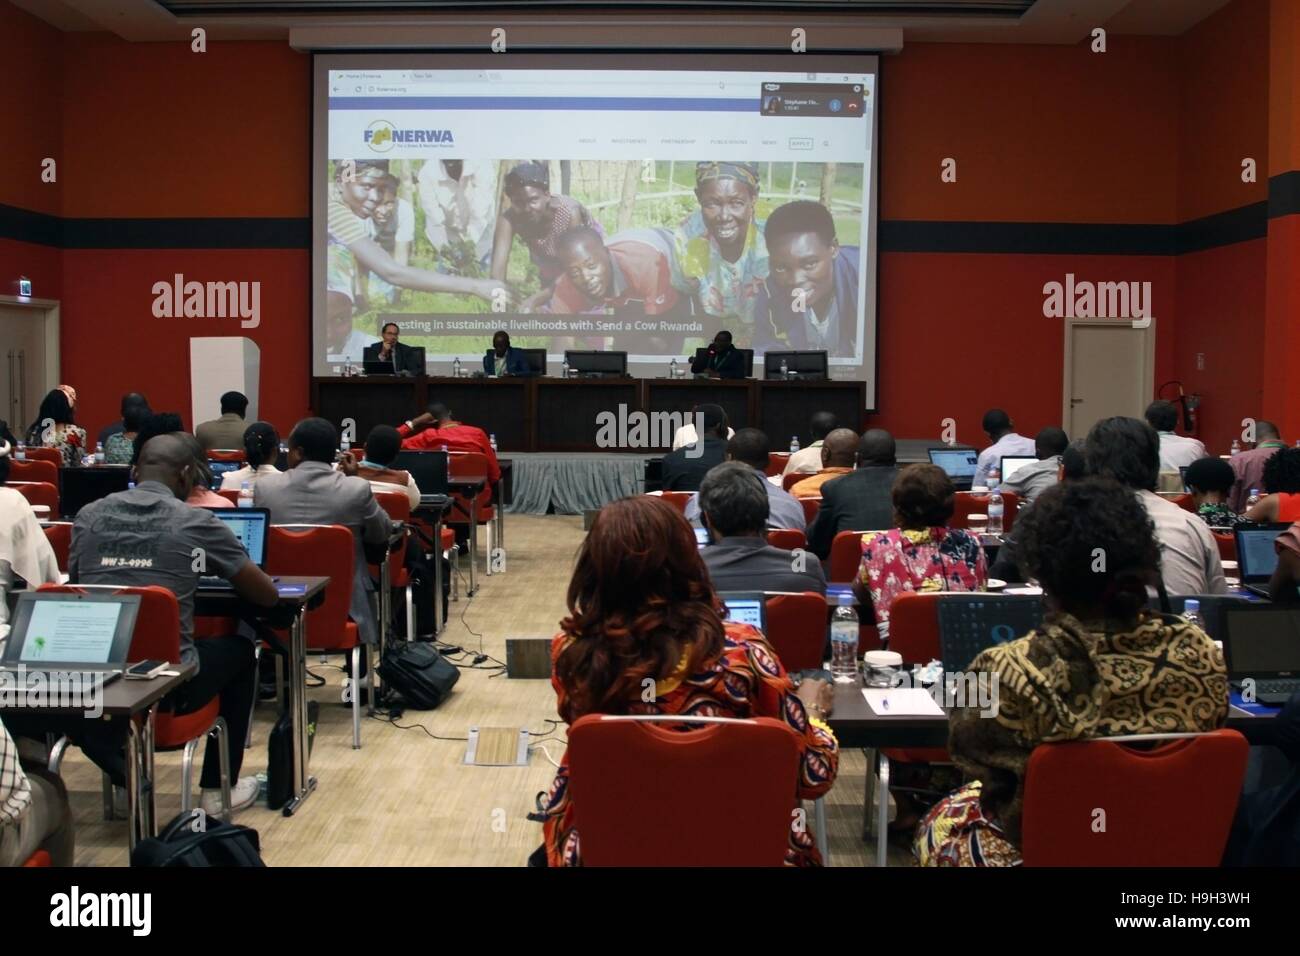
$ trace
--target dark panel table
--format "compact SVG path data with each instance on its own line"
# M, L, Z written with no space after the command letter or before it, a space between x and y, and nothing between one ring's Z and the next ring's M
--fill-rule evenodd
M496 436L498 451L526 450L530 439L529 424L533 417L531 405L534 393L527 378L493 378L475 379L443 377L430 377L426 381L427 398L400 420L412 417L430 403L442 402L451 409L454 417Z
M354 443L363 443L370 429L379 424L396 425L421 413L426 406L424 378L392 376L360 376L313 380L311 406L315 415L326 419L341 428L345 418L355 421Z
M764 381L757 388L757 418L769 438L773 451L784 451L788 446L791 436L797 435L806 443L811 415L822 410L832 412L840 424L859 432L864 415L865 385L859 381Z
M640 380L628 378L584 379L541 378L531 380L534 386L533 447L538 450L568 452L633 450L621 446L628 414L640 410ZM613 437L613 445L606 441L611 433ZM613 428L601 428L612 423Z

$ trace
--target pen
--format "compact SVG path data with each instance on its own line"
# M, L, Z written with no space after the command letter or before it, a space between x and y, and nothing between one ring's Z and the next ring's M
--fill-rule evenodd
M885 711L889 711L889 703L887 697L882 697L882 705Z

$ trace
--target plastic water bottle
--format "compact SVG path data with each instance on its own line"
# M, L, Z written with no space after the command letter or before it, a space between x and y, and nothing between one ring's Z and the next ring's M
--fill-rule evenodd
M282 454L287 455L288 451L288 447L287 442L282 440L279 445L279 452Z
M784 379L788 378L789 372L787 361L783 358L780 365L779 370L780 377Z
M800 450L800 444L797 435L793 436L792 437L789 448L790 453L793 454Z
M678 367L678 363L675 357L670 361L669 372L669 379L677 379L679 372Z
M134 481L128 479L128 483L127 490L133 490L136 486Z
M243 481L239 491L237 505L241 508L252 508L254 504L254 496L250 481Z
M1258 488L1252 488L1246 503L1246 511L1254 507L1262 499Z
M26 460L26 447L24 441L18 441L16 445L15 455L15 459L21 461Z
M1241 448L1239 440L1234 438L1231 444L1230 451L1230 455L1233 456L1240 454Z
M494 454L498 451L497 441L494 434L490 434L489 439L490 447Z
M1185 599L1183 616L1184 620L1202 630L1205 628L1204 621L1201 615L1199 600L1191 598Z
M462 376L461 363L458 355L454 360L452 370L453 377L458 378Z
M570 368L566 356L562 363L562 378L567 379L570 377Z
M991 472L989 480L989 502L987 508L987 530L989 534L1000 535L1003 531L1004 505L1003 497L997 481L996 472Z
M350 441L346 436L342 436L340 444L340 455L347 454L350 450Z
M102 442L97 442L94 457L95 464L104 464L106 457Z
M852 597L848 594L840 594L840 605L834 611L831 627L832 653L831 673L836 683L854 683L858 679L857 656L859 629L858 617L851 603Z

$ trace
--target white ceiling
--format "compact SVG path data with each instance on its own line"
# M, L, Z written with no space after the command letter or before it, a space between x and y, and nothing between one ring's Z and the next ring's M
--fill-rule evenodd
M572 0L563 12L543 13L544 3L444 3L413 0L79 0L9 0L14 4L64 31L108 31L130 41L187 40L193 27L202 25L212 39L245 39L288 38L290 28L346 27L391 28L395 42L407 37L410 27L466 27L488 23L528 29L530 25L545 32L575 20L596 18L611 25L654 19L663 27L666 14L650 7L592 3L587 11L575 9ZM850 0L839 5L800 0L746 6L743 12L728 7L700 2L698 14L675 9L670 17L733 23L742 16L748 28L763 23L787 27L797 18L812 27L902 28L905 39L924 42L952 42L1074 44L1084 40L1097 25L1117 34L1178 36L1230 0ZM365 7L381 5L386 9L367 11Z

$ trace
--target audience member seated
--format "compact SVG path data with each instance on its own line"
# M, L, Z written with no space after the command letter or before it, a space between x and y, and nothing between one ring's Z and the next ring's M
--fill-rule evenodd
M274 426L266 422L254 422L245 429L238 447L244 450L248 464L222 475L221 489L239 491L246 481L254 489L259 478L280 473L276 466L278 460L280 437Z
M26 768L21 764L17 746L2 722L0 722L0 868L21 866L38 851L45 849L55 867L71 867L74 862L74 833L73 820L66 789L58 776L36 768Z
M1181 469L1206 456L1205 445L1197 439L1178 435L1174 432L1178 423L1178 408L1173 403L1163 400L1155 400L1145 410L1146 421L1159 435L1159 471L1167 473L1179 473Z
M716 597L689 526L671 505L653 495L615 501L602 508L580 549L567 597L569 613L552 645L553 678L560 716L569 724L588 714L702 714L735 718L768 717L784 722L799 736L803 752L799 785L790 802L824 795L835 781L839 758L837 742L825 722L834 697L827 682L805 679L796 690L763 635L752 627L722 620L723 605ZM582 853L565 758L536 818L544 821L544 845L533 858L550 866L580 866ZM787 863L817 864L819 860L811 830L791 827ZM653 681L654 699L647 701L649 681Z
M862 605L874 608L875 621L884 634L893 602L900 593L916 591L983 591L987 580L986 558L978 536L970 531L945 527L953 513L955 492L952 481L940 467L928 464L914 464L901 469L892 489L895 528L863 537L862 557L854 590Z
M1010 417L1004 410L995 408L985 412L982 421L982 428L992 444L979 453L972 488L987 487L990 472L1000 470L1001 457L1027 457L1036 455L1036 446L1034 440L1016 433Z
M822 495L822 487L828 482L851 473L857 459L859 438L851 429L839 428L828 434L821 449L822 468L816 473L793 484L789 490L797 498L818 497Z
M702 406L693 406L686 422L675 430L671 447L672 452L678 450L697 441L698 437L695 424L696 416L701 413ZM726 433L727 440L731 439L735 433L734 429L728 427Z
M1024 773L1031 752L1040 743L1144 733L1207 732L1223 725L1227 714L1228 690L1223 656L1204 632L1179 617L1146 614L1147 587L1158 578L1161 557L1155 531L1138 498L1110 479L1086 478L1047 490L1023 518L1021 543L1024 565L1045 590L1045 624L1022 638L982 651L969 668L989 680L999 703L996 719L983 718L978 702L950 712L949 752L969 782L935 806L918 827L914 850L922 866L1005 866L1018 864ZM1108 559L1102 567L1095 560L1099 547Z
M697 405L697 413L701 419L703 430L702 439L667 454L662 458L661 473L663 491L697 491L705 474L713 467L725 460L726 442L721 436L735 434L728 428L725 414L719 406L711 404Z
M0 650L8 634L8 597L16 578L23 579L31 589L45 583L59 583L62 579L56 557L27 499L15 489L2 487L8 481L13 446L7 443L0 445Z
M1269 596L1274 603L1290 605L1300 604L1300 522L1296 522L1277 536L1274 541L1274 546L1278 556L1278 561L1269 583Z
M397 431L402 440L401 448L409 450L481 453L488 459L488 479L493 486L500 480L500 469L496 453L492 448L489 436L480 428L453 420L451 409L443 403L435 402L428 406L428 411L398 427Z
M1288 523L1300 520L1300 448L1284 448L1269 458L1265 464L1262 471L1264 497L1246 512L1245 517L1251 521L1262 523Z
M1019 521L1010 530L1004 534L994 562L989 571L989 579L996 579L1010 583L1023 583L1026 579L1019 561ZM1084 452L1085 442L1081 439L1076 439L1067 446L1061 455L1058 476L1058 482L1078 480L1086 476L1086 464ZM1022 507L1017 514L1022 516L1028 509Z
M103 427L97 435L97 442L103 444L107 452L109 445L109 439L114 435L122 433L126 428L127 409L132 406L141 406L143 410L140 415L141 422L151 413L147 399L141 393L131 392L123 395L120 404L120 420Z
M1160 465L1159 439L1156 432L1145 422L1132 418L1118 416L1099 421L1085 439L1088 475L1112 478L1135 492L1155 525L1155 537L1161 553L1160 567L1164 587L1170 595L1228 593L1216 543L1207 525L1197 516L1155 493Z
M134 403L123 406L121 429L111 434L103 444L106 464L130 464L134 455L134 440L149 413L147 406L139 403Z
M1226 503L1233 513L1240 514L1247 510L1247 501L1253 489L1263 489L1263 470L1266 463L1281 449L1287 447L1276 424L1266 420L1255 420L1256 447L1230 457L1229 464L1234 472L1234 484Z
M200 476L194 450L197 440L183 433L155 436L143 447L136 468L137 486L84 506L75 520L69 562L70 579L77 584L139 587L159 585L175 593L179 605L181 662L198 664L198 672L167 699L176 714L198 711L217 695L228 730L226 738L232 784L232 810L252 806L259 788L255 777L239 777L253 701L256 667L251 636L236 634L194 640L194 597L200 575L216 575L229 581L238 596L252 604L265 607L275 605L279 596L274 582L251 561L232 531L209 511L184 504ZM72 732L74 741L120 786L124 785L124 728L114 724L95 724L95 732ZM220 812L220 759L215 740L208 743L201 778L201 807L208 813ZM201 566L196 569L194 554L203 554ZM146 557L147 562L127 560Z
M185 432L171 433L178 437L190 451L195 469L196 480L185 503L198 507L217 508L230 508L236 506L230 500L212 491L211 486L214 480L206 453L196 437Z
M347 470L368 481L373 493L394 492L406 495L413 510L419 507L421 494L414 479L407 471L391 468L401 450L402 440L395 428L385 425L377 425L371 429L366 439L363 458L358 464L352 451L346 454L339 470ZM355 471L349 471L350 463L355 463Z
M822 502L817 515L807 532L809 550L824 560L829 557L834 538L839 532L849 530L882 530L893 526L892 489L898 474L895 441L890 433L882 429L871 429L864 433L858 445L856 469L847 475L828 482L821 488Z
M1235 473L1228 461L1214 457L1204 457L1187 466L1185 482L1191 494L1199 516L1210 528L1230 531L1245 520L1225 504L1235 481Z
M698 496L704 527L709 531L710 543L700 552L716 591L815 591L825 594L826 582L820 562L810 559L807 554L774 547L767 543L765 530L769 510L768 491L771 487L761 472L742 462L734 461L717 465L706 474Z
M132 464L136 464L144 445L154 437L164 434L180 433L184 431L184 425L179 414L170 412L150 413L144 420L133 442L133 451Z
M60 387L49 391L42 401L36 418L26 433L26 445L53 448L60 452L65 466L76 466L87 453L85 429L75 424L73 406L67 391Z
M195 435L205 453L215 449L241 449L246 425L244 418L248 403L248 398L238 391L230 391L223 394L220 399L221 416L217 419L207 421L198 425L195 430Z
M818 411L810 418L809 429L812 441L806 446L791 454L787 460L782 476L792 473L815 474L821 467L821 449L827 436L839 426L833 413L826 411Z
M755 469L763 479L768 495L769 513L767 517L767 527L775 529L791 529L804 530L805 520L802 505L789 493L766 480L766 470L770 456L768 438L764 432L755 428L740 429L726 445L726 460L741 462ZM699 497L695 494L686 505L685 514L688 521L698 525L700 517Z
M368 595L375 589L368 570L365 545L382 546L392 532L394 525L375 499L366 479L336 471L333 466L339 435L333 424L322 418L307 418L296 424L289 438L288 471L260 478L254 489L254 505L270 509L272 524L336 524L348 527L355 540L354 575L350 613L365 643L374 644L378 640L377 622Z
M1050 426L1041 430L1035 438L1035 453L1039 461L1023 465L1011 477L1001 476L1000 484L1001 490L1014 492L1019 498L1021 508L1032 504L1037 496L1058 482L1062 454L1070 442L1066 434L1060 427Z

